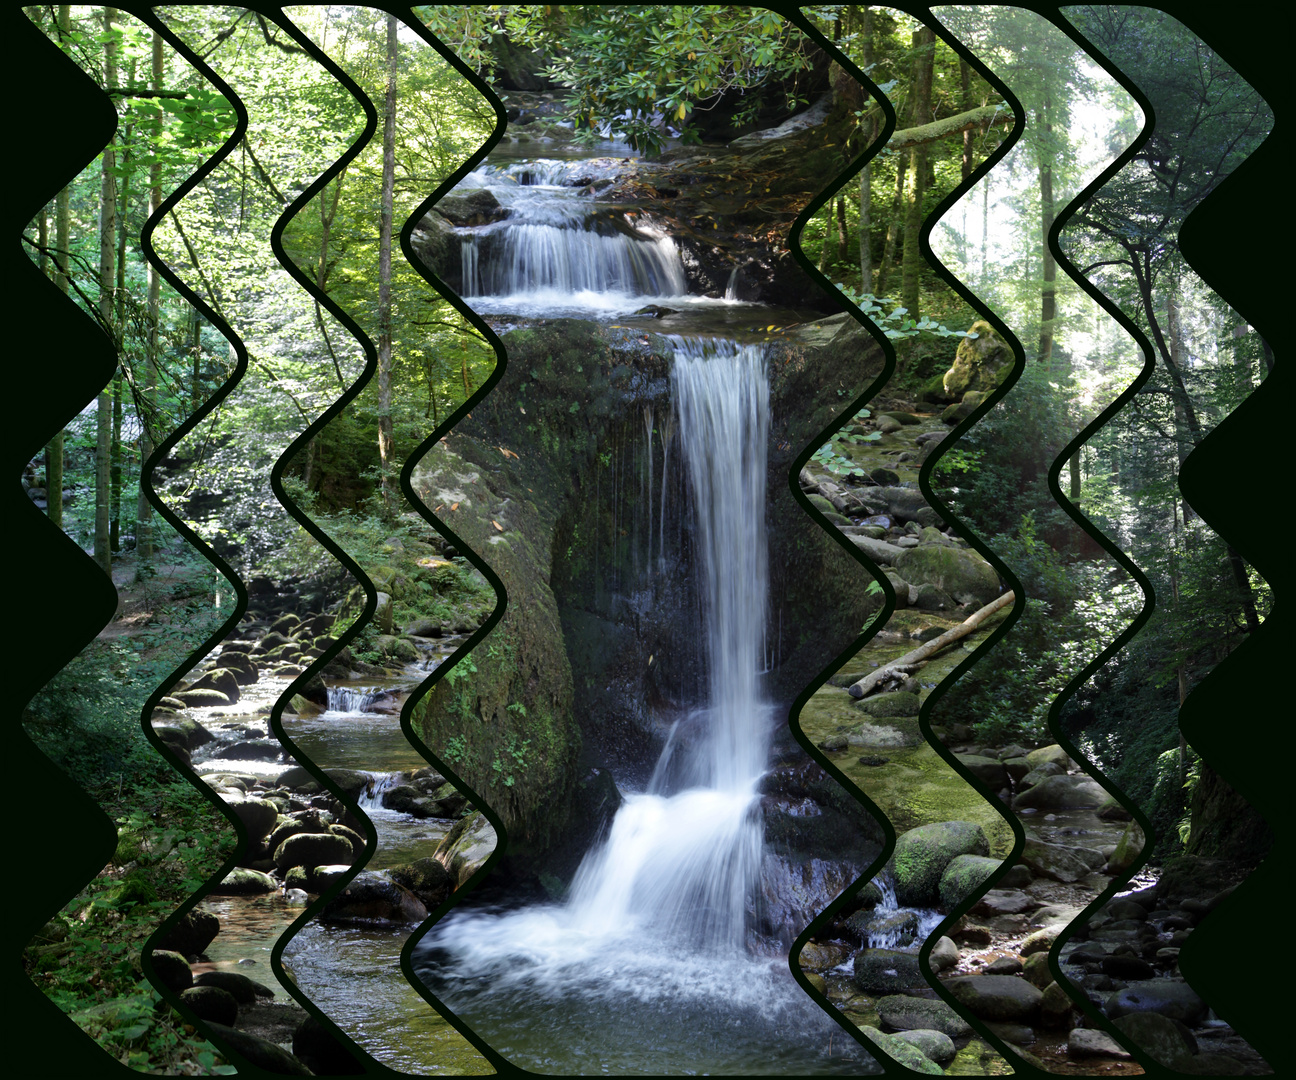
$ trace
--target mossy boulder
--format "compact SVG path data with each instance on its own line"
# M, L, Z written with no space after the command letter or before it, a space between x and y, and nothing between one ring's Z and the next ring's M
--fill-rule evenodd
M880 694L855 701L853 706L871 716L879 718L918 716L920 701L918 694L899 691Z
M943 1075L943 1068L927 1056L921 1048L898 1036L885 1034L875 1027L863 1026L858 1030L884 1054L909 1070L920 1074Z
M1006 374L1012 370L1014 359L1012 349L988 322L977 320L968 333L977 334L976 338L966 337L959 343L953 363L942 379L943 390L950 398L960 399L969 391L989 392L995 389Z
M941 903L947 911L979 890L1002 865L1001 860L975 855L960 855L951 860L940 878L939 893Z
M442 840L432 856L445 867L449 877L456 889L466 883L485 863L497 846L497 836L493 827L483 813L476 812L461 819Z
M337 836L331 833L301 833L285 839L274 852L275 867L282 872L296 866L313 867L324 865L348 863L352 861L353 849L350 840L344 836Z
M978 825L965 821L947 821L921 826L897 837L894 858L897 898L904 906L932 906L939 902L941 878L949 864L960 855L989 856L989 844L984 832Z
M918 586L932 584L961 604L974 604L978 607L988 604L1000 594L999 574L982 558L970 550L936 545L927 545L905 550L892 563L908 582Z

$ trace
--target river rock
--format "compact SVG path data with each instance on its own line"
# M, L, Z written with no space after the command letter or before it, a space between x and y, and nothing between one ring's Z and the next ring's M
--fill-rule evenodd
M905 550L891 562L910 584L920 587L924 584L934 585L960 604L975 604L978 608L992 602L1000 593L1000 583L997 573L984 559L970 550L932 545Z
M192 970L184 956L175 951L160 949L153 949L150 954L154 972L161 983L169 989L176 991L182 991L194 985Z
M960 958L960 953L958 947L950 937L942 936L933 947L929 956L929 962L933 971L939 972L956 966Z
M1040 1005L1040 1019L1043 1026L1054 1029L1068 1029L1072 1026L1071 1019L1074 1003L1063 987L1056 982L1052 982L1043 990Z
M1022 971L1024 978L1042 992L1053 980L1053 976L1049 967L1047 950L1041 950L1026 955L1023 962Z
M240 686L234 671L224 667L218 667L208 672L192 684L188 689L189 691L204 690L215 690L224 694L232 705L240 699Z
M484 864L496 847L497 837L494 829L485 815L478 811L463 818L447 833L433 853L433 857L445 866L456 889L460 887Z
M972 913L993 916L1023 914L1036 908L1039 903L1022 891L1013 889L1003 889L998 887L986 893L972 909Z
M972 1028L956 1011L943 1000L934 1000L906 995L895 995L878 998L876 1008L884 1026L896 1031L917 1030L936 1030L954 1040L972 1034Z
M181 916L177 924L163 934L158 940L158 948L176 952L186 956L203 953L220 931L220 920L209 912L193 909Z
M1057 845L1049 844L1039 840L1027 838L1021 856L1022 861L1037 875L1042 875L1067 884L1079 881L1089 873L1091 869L1087 861L1078 856L1070 849Z
M367 871L359 874L346 886L341 894L327 904L322 914L323 920L331 922L394 923L398 924L423 922L428 916L427 908L411 891L380 872Z
M294 866L314 867L328 864L349 863L352 858L352 845L346 837L325 833L300 833L285 840L274 852L275 867L282 872Z
M1151 1012L1191 1025L1199 1023L1206 1017L1207 1007L1204 1001L1184 982L1176 980L1155 979L1142 982L1137 985L1120 990L1108 997L1104 1009L1109 1018L1115 1019L1134 1013Z
M1146 843L1145 835L1137 822L1130 820L1107 863L1107 873L1114 875L1122 875L1131 869L1142 853Z
M894 691L865 698L853 702L854 707L876 718L884 718L918 716L920 701L918 694L899 691Z
M977 320L968 331L976 337L966 337L960 340L953 363L942 379L943 390L951 398L961 398L969 391L992 392L1013 368L1014 360L1012 349L988 322Z
M233 996L237 1003L241 1005L252 1004L258 997L271 998L275 996L272 989L240 973L224 971L211 971L200 974L194 981L196 986L218 987Z
M1062 768L1051 762L1045 762L1039 766L1031 767L1028 758L1013 759L1018 763L1025 762L1026 769L1017 780L1017 787L1019 794L1051 777L1065 774ZM1014 767L1020 769L1020 764ZM1006 768L1009 763L1005 762Z
M960 855L951 860L940 878L939 893L941 903L946 910L953 908L982 887L992 874L1001 868L1002 860L976 855Z
M1035 784L1014 799L1014 809L1031 808L1041 810L1057 810L1099 806L1108 794L1088 776L1081 774L1051 776Z
M1057 765L1064 773L1070 765L1070 759L1064 749L1056 744L1052 744L1033 750L1026 754L1027 759L1034 769L1047 762Z
M253 1066L276 1074L309 1076L312 1072L292 1054L272 1042L237 1029L212 1022L211 1029L214 1036L250 1062Z
M916 590L916 596L913 606L919 610L930 611L953 611L957 605L954 599L947 593L934 584L925 583L918 586Z
M297 1028L293 1035L292 1044L292 1053L317 1076L364 1075L365 1071L337 1038L312 1017L308 1016Z
M508 215L507 209L502 206L491 191L480 188L456 192L442 197L434 206L435 212L457 227L476 227L500 220Z
M890 1037L905 1041L919 1049L926 1057L942 1066L947 1065L955 1057L957 1050L952 1039L941 1032L933 1030L916 1029L897 1033Z
M967 854L989 856L989 844L980 826L964 821L946 821L918 827L899 836L896 843L894 858L897 897L904 906L932 906L938 902L940 881L949 863L958 856Z
M1137 1012L1127 1014L1114 1020L1115 1026L1137 1046L1164 1067L1181 1071L1186 1063L1198 1050L1196 1039L1184 1025L1155 1012Z
M905 549L882 540L876 540L866 535L858 534L850 534L846 537L870 560L884 567L895 565L900 555L905 554Z
M225 803L245 827L252 842L256 843L267 838L276 824L279 814L278 806L264 799L232 796L223 796Z
M955 754L956 761L976 778L994 791L998 791L1007 781L1007 775L1003 764L997 759L971 754Z
M1102 1057L1128 1061L1132 1056L1126 1051L1108 1034L1097 1029L1077 1028L1070 1032L1067 1043L1067 1053L1070 1058L1083 1059Z
M181 992L180 1001L187 1006L201 1019L229 1026L233 1025L237 1019L238 1005L234 997L223 989L213 986L195 986Z
M864 949L857 954L853 963L855 984L868 994L895 994L906 990L925 989L927 984L919 968L917 955L882 949Z
M172 696L186 708L197 708L226 706L231 704L230 698L220 691L204 689L176 691Z
M277 891L280 885L268 874L246 868L235 868L212 890L212 895L258 895Z
M1017 976L976 975L953 978L945 981L945 986L973 1015L981 1019L995 1021L1021 1021L1029 1023L1037 1018L1043 996L1040 990Z
M858 1030L882 1052L907 1069L920 1074L943 1075L941 1066L929 1058L920 1048L897 1036L885 1034L875 1027L863 1026Z

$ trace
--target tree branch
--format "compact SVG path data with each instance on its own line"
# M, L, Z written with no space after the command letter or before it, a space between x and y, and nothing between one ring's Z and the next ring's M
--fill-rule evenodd
M954 134L977 129L983 129L1001 121L1012 122L1014 116L1002 105L982 107L958 114L927 124L894 132L886 147L888 151L924 145Z

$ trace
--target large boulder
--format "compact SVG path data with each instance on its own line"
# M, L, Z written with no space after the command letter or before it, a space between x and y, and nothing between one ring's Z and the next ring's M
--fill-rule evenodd
M195 986L181 991L180 998L182 1003L189 1007L200 1019L231 1026L236 1022L239 1007L233 996L223 989L213 986Z
M1001 594L998 574L981 556L968 549L930 545L905 550L891 562L908 582L916 586L927 584L935 586L961 604L974 604L978 607L985 606Z
M177 924L163 934L158 940L158 947L188 956L201 954L220 932L220 922L216 916L208 912L195 909L187 912L178 920Z
M274 864L281 873L295 866L314 867L325 865L351 863L353 855L353 846L348 838L330 833L302 833L287 837L274 852Z
M968 332L978 336L965 338L959 343L953 364L942 379L942 385L947 397L958 399L969 391L991 392L1012 369L1014 361L1012 349L988 322L977 320Z
M947 979L945 985L964 1007L976 1017L987 1021L1032 1022L1037 1018L1043 997L1040 990L1025 980L1013 975L974 975Z
M1086 774L1050 776L1036 783L1014 799L1014 809L1031 808L1042 810L1056 810L1097 807L1107 798L1107 792Z
M454 225L460 227L473 227L491 223L502 219L508 215L508 211L498 201L492 192L486 189L470 189L445 195L434 206L435 212Z
M919 1047L897 1036L885 1034L875 1027L863 1026L858 1030L881 1051L910 1071L922 1074L943 1075L943 1070L940 1065L931 1060Z
M1207 1005L1186 982L1169 979L1143 981L1115 992L1108 997L1105 1004L1105 1013L1113 1020L1135 1013L1150 1012L1190 1025L1196 1024L1206 1018Z
M906 995L892 995L879 998L876 1003L876 1008L884 1027L894 1031L919 1030L936 1030L954 1040L972 1034L972 1029L968 1022L943 1000L934 1000Z
M311 1076L311 1072L301 1061L288 1051L268 1040L241 1030L215 1023L210 1023L211 1031L220 1042L228 1046L254 1066L274 1074Z
M864 949L857 954L853 962L854 980L859 988L869 994L895 994L910 990L926 989L927 984L919 968L917 955L884 949Z
M897 898L904 906L933 906L938 903L941 878L952 860L961 855L989 856L989 844L984 832L977 824L963 821L947 821L918 827L899 836L895 845L894 860Z
M235 868L212 890L212 895L264 895L278 890L279 886L273 877L265 873L247 868Z
M960 855L951 860L942 875L939 885L940 902L947 911L980 889L986 882L1002 865L1001 860L975 855Z
M497 835L489 820L480 812L475 812L460 820L446 835L433 853L433 857L445 867L455 889L461 887L484 864L496 847Z
M267 800L226 794L222 796L228 807L242 823L248 832L249 838L254 844L267 838L273 829L279 816L278 806Z
M413 892L382 873L367 871L359 874L346 886L341 894L327 904L322 914L324 920L330 922L401 924L421 922L427 918L428 910Z

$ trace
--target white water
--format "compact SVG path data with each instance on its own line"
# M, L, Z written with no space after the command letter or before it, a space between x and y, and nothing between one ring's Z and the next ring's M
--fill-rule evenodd
M773 1024L778 1014L804 1034L818 1030L817 1015L778 964L748 956L745 926L759 879L762 839L757 783L766 766L772 717L759 685L768 584L765 517L768 380L761 348L677 339L672 389L682 451L690 482L704 617L709 701L688 720L693 738L668 738L647 791L626 796L604 842L585 857L572 883L567 901L503 913L452 913L420 945L420 966L444 1000L473 1023L507 1014L506 1030L488 1036L499 1050L534 1037L534 1018L517 1015L546 1001L557 1005L544 1034L549 1043L569 1043L574 1054L604 1055L634 1001L653 1005L638 1031L656 1030L670 1014L691 1025Z

